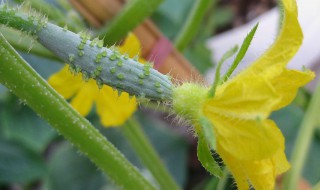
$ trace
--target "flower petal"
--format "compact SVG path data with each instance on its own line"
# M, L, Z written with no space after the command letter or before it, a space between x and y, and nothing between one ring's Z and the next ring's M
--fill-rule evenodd
M88 82L83 84L81 88L72 100L71 103L71 104L75 110L76 109L81 115L86 116L90 111L96 98L99 93L99 90L94 80L90 79Z
M139 40L133 33L129 33L126 38L123 44L119 48L120 52L124 54L126 53L127 54L132 58L140 54L141 46L141 44Z
M248 177L250 182L254 187L255 189L264 190L274 190L275 184L275 177L276 179L274 164L273 165L272 159L264 159L266 160L256 161L250 161L242 162L242 166L246 173Z
M242 166L242 161L240 161L231 155L223 149L219 143L217 143L217 151L220 156L223 160L223 161L230 171L234 178L236 182L238 190L247 190L250 188L248 188L249 186L247 176L243 167Z
M242 72L235 78L239 78L245 75L255 74L258 75L268 76L268 78L272 78L277 75L281 72L280 68L284 68L287 64L292 58L299 49L303 39L303 35L297 17L298 16L296 4L295 0L282 0L283 10L283 21L281 26L281 30L276 40L272 46L257 60L247 69Z
M273 190L275 185L275 179L277 175L284 172L288 170L290 166L288 162L284 153L284 147L280 149L270 158L265 159L261 160L240 160L236 157L233 156L224 150L218 142L217 146L217 150L219 154L224 161L227 166L230 170L235 179L237 186L239 190L245 190L249 189L249 183L253 185L255 189L264 190Z
M285 69L280 75L276 77L271 80L272 84L276 91L281 97L281 101L272 109L276 110L279 109L289 104L295 97L299 87L303 86L313 79L315 76L315 74L309 70L305 72L293 70L289 70Z
M290 168L290 165L287 160L284 151L284 141L280 149L270 158L262 160L255 161L249 162L243 162L243 168L244 168L249 179L251 184L256 188L254 189L269 190L273 190L275 185L275 180L276 176L286 171Z
M119 97L117 91L115 91L110 87L108 86L104 86L96 101L97 103L97 112L100 116L101 122L104 126L108 127L109 126L118 126L123 124L135 111L137 107L135 97L131 98L130 100L129 95L130 94L123 92Z
M61 69L61 70L54 74L49 77L48 82L54 89L66 99L71 98L81 87L83 82L80 75L74 76L74 75L70 73L68 64Z
M249 179L251 184L256 188L254 189L265 190L273 190L275 186L275 182L276 178L277 175L286 171L290 168L290 166L288 162L284 153L284 150L279 150L272 158L259 161L247 162L243 162L243 166Z
M278 95L275 91L270 82L261 77L256 77L251 75L251 76L241 78L241 80L235 81L226 84L218 87L217 92L214 98L210 98L204 105L204 114L210 117L209 115L222 115L229 118L229 119L236 118L241 120L246 119L263 119L267 118L273 109L275 105L277 105L280 100Z
M271 158L275 168L275 174L276 176L285 172L290 168L290 165L288 161L284 152L284 148L282 151L281 149Z
M240 160L260 160L272 157L280 148L284 146L284 138L281 132L273 121L269 120L257 121L259 120L237 120L225 117L211 115L209 119L213 123L216 136L216 141L220 143L221 148L233 156Z

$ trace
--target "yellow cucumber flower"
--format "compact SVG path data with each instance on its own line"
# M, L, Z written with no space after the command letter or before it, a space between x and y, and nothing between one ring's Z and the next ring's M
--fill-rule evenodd
M268 190L274 189L275 177L289 169L290 166L284 153L284 138L281 132L277 127L275 123L268 118L271 112L287 105L293 100L296 95L298 88L304 85L314 78L314 73L310 71L287 70L286 65L297 51L302 43L303 35L297 19L297 7L294 0L283 0L282 5L284 10L284 16L280 33L277 39L270 49L266 52L254 63L248 68L235 77L218 87L214 98L209 98L204 104L202 112L213 123L216 140L216 150L232 173L239 189L248 189L250 183L256 190Z
M173 107L177 112L191 119L195 125L199 125L198 119L202 115L209 119L213 127L216 143L216 151L234 176L238 189L243 190L247 190L251 184L257 190L273 190L275 186L275 180L276 176L288 170L290 166L287 160L284 152L285 146L285 141L281 132L273 121L268 118L271 112L279 109L287 105L293 100L296 95L298 88L306 84L314 78L314 73L310 71L289 70L285 67L297 51L302 43L303 35L297 19L297 8L295 0L282 0L283 20L280 33L273 45L256 61L249 67L241 72L236 76L217 87L214 97L208 97L208 88L189 84L185 84L175 89L173 95Z
M101 123L106 127L111 126L118 126L123 124L135 111L137 107L136 101L135 97L130 98L128 93L124 92L123 91L119 97L117 90L113 90L110 86L104 85L100 90L95 82L92 78L86 83L82 78L82 74L80 73L76 76L69 72L69 66L67 65L58 72L52 75L48 80L49 84L66 99L72 98L71 104L81 115L86 116L90 111L95 102L96 106L97 112L99 114ZM118 47L119 51L127 54L132 58L138 55L141 47L140 43L136 36L130 33L125 40L122 46ZM138 60L141 62L144 60Z

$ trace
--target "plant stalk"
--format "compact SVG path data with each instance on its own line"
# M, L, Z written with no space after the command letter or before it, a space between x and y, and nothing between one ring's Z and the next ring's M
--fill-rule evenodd
M118 14L108 23L99 30L98 34L101 36L107 36L104 39L104 45L112 45L118 42L137 26L144 20L153 13L156 9L164 0L129 0L124 6Z
M205 15L205 14L210 7L214 1L210 0L196 0L190 13L184 25L176 38L174 42L175 46L178 50L182 52L187 46L196 34L199 29L199 27Z
M159 156L153 147L140 125L135 118L132 118L127 121L121 129L124 135L136 152L144 165L149 169L152 174L159 184L161 190L162 189L178 190L180 189L161 160Z
M54 60L61 61L58 57L53 54L36 41L32 37L24 35L19 31L4 27L0 29L0 31L5 37L10 44L17 50L32 53L30 54L38 55L38 56Z

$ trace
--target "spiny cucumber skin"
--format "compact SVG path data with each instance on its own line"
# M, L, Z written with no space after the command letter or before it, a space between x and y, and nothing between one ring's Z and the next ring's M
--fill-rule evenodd
M79 67L84 75L92 76L97 75L93 78L100 82L137 96L144 96L147 98L157 100L167 99L171 97L172 85L171 81L166 76L151 68L150 69L150 74L146 76L144 70L145 66L132 59L128 59L114 51L104 47L99 48L98 45L90 46L91 41L87 40L85 44L81 42L82 41L81 36L52 24L48 23L43 29L37 32L38 41L62 59L67 62L73 67L75 68ZM102 54L103 52L107 52L106 57L101 56L100 61L96 62L98 54ZM160 87L154 86L158 82L160 83ZM79 48L79 44L84 44L80 49ZM70 56L75 56L71 61ZM143 84L138 82L143 79ZM119 65L119 60L123 64ZM99 71L98 74L94 71Z
M85 39L81 36L65 29L49 23L39 26L43 22L36 22L22 14L4 11L0 7L0 22L7 25L33 34L41 44L50 50L60 58L71 65L69 66L76 72L81 72L87 78L94 78L99 86L106 84L119 90L128 92L129 94L154 100L166 100L171 99L173 85L167 76L162 74L150 67L142 64L133 59L129 59L116 51L102 46L101 43L98 43Z

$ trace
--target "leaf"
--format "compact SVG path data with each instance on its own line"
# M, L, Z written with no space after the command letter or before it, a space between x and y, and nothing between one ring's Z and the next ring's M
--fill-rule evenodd
M228 80L228 79L241 61L245 55L250 45L253 38L258 27L259 23L257 23L249 33L244 40L237 55L236 56L235 60L234 60L229 69L226 73L221 82L224 82Z
M210 98L214 97L217 86L220 84L220 75L221 67L224 62L231 57L237 52L238 48L237 44L236 46L233 47L226 52L224 54L218 63L215 74L214 82L208 93L208 94Z
M199 124L201 128L201 132L204 137L204 139L211 149L214 150L216 149L216 142L214 134L213 127L211 124L211 123L206 117L202 116L199 119Z
M6 105L0 103L0 129L1 133L0 136L2 136L6 139L17 142L40 154L41 154L52 140L52 139L56 137L56 133L44 120L40 118L29 108L18 102L19 100L14 97L13 103Z
M77 153L75 149L71 147L69 143L65 142L65 143L60 144L54 152L48 163L48 174L45 183L46 189L72 190L102 189L106 182L105 176L99 171L95 165L90 162L87 158Z
M198 131L198 143L197 152L198 158L202 165L210 174L215 176L219 178L222 177L223 172L222 171L219 165L212 156L212 154L203 133L200 131Z
M202 115L199 119L199 125L200 129L195 129L197 130L198 138L198 145L197 152L198 158L202 165L210 174L215 176L219 178L222 177L223 172L222 171L219 165L215 160L212 155L211 149L215 149L216 147L215 137L213 131L213 127L208 119L203 116Z
M155 23L164 34L164 35L170 39L174 39L173 38L182 26L185 20L185 19L189 12L192 7L192 5L194 1L192 0L184 0L183 3L181 1L171 0L165 0L159 7L156 11L152 16L152 18Z
M31 151L20 145L16 143L0 138L0 184L9 183L20 183L25 184L41 178L45 175L46 171L44 162L40 156L35 154Z

